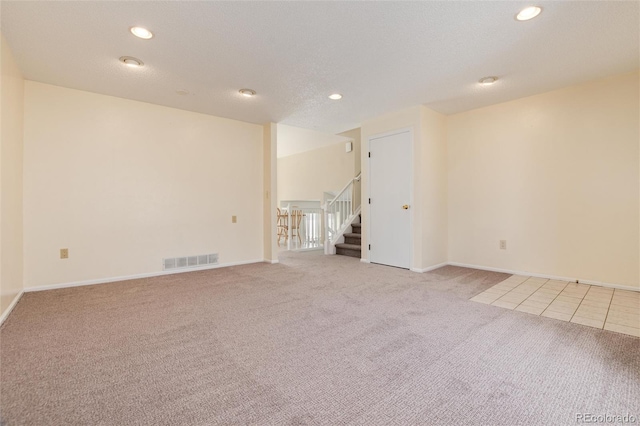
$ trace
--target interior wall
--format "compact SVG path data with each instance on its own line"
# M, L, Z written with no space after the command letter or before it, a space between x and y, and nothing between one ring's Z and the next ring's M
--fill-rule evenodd
M639 74L635 72L463 113L448 117L448 156L449 260L453 262L588 280L640 288L639 209L640 178L639 159L640 123ZM499 240L507 240L507 250L499 250Z
M27 81L25 85L24 160L24 206L25 288L162 272L162 258L218 252L221 265L263 260L263 126L139 102ZM59 255L60 248L69 248L69 258L62 260ZM232 223L232 215L237 216L237 223Z
M361 128L356 128L339 134L337 135L343 136L349 138L353 140L353 149L354 171L354 177L358 175L361 171ZM356 207L360 205L361 199L361 188L360 184L355 184L354 189L354 198Z
M362 181L361 185L362 197L362 221L363 225L362 248L363 246L362 257L365 261L369 261L369 253L367 249L369 242L369 210L368 206L369 190L369 163L368 159L369 145L369 139L373 136L407 128L411 129L413 137L412 192L414 197L411 201L412 240L412 251L411 270L422 270L423 255L422 248L423 243L422 234L422 215L421 211L422 201L422 135L421 114L422 107L416 106L388 114L363 122L361 128L361 138L362 142L361 155Z
M277 202L277 164L278 126L274 123L268 123L263 126L263 191L262 195L263 203L263 249L265 262L272 263L277 263L278 259L278 252L276 236L277 234L277 218L276 214Z
M10 48L3 36L0 36L0 66L1 70L0 93L0 134L1 138L0 147L0 317L6 311L23 289L23 218L22 214L23 202L23 129L24 81Z
M340 142L328 146L284 157L278 158L277 165L278 200L318 200L322 201L324 192L338 192L345 186L347 182L355 176L354 150L348 153L345 150L345 143Z
M420 121L422 138L421 163L422 217L422 269L431 269L442 265L448 261L448 233L447 188L447 151L446 128L446 116L422 106L420 110L421 117Z

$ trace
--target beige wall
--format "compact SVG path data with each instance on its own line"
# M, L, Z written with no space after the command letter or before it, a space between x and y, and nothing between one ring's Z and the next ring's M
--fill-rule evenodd
M411 269L417 271L428 270L447 262L447 238L448 220L447 216L446 125L446 117L423 106L416 106L367 121L362 126L362 153L361 157L363 176L362 194L363 204L369 195L368 179L368 150L369 138L376 135L406 128L411 128L413 137L412 192L411 209L412 231L412 252ZM365 202L363 212L364 231L363 247L369 244L367 229L369 212ZM363 257L368 259L369 251L363 251Z
M639 139L639 73L635 73L606 79L459 114L448 117L449 261L460 263L589 280L635 287L639 286ZM507 240L507 250L499 250L500 239Z
M422 187L421 183L422 163L422 107L416 106L375 118L364 122L361 127L362 153L361 152L362 183L361 187L363 207L362 211L363 231L362 244L363 250L362 255L363 259L369 260L369 251L363 248L369 245L368 236L369 210L367 201L369 196L369 163L368 159L369 145L369 140L372 136L406 128L410 128L413 133L413 154L412 187L413 197L411 201L412 240L412 252L411 269L420 271L423 267L422 211Z
M274 123L268 123L263 126L263 190L262 194L264 215L263 216L263 249L265 262L274 263L278 262L278 253L276 237L277 230L276 226L277 190L277 153L278 137L277 132L278 126Z
M421 175L420 180L422 204L421 208L422 218L422 264L421 269L430 269L448 261L448 237L447 186L447 151L446 128L446 116L438 113L425 107L421 107L420 111L421 117L420 123L421 127Z
M332 145L277 159L278 200L322 200L324 192L339 191L345 186L347 182L355 176L355 152L345 152L345 144L341 142Z
M263 126L27 81L25 87L24 183L25 287L31 287L160 272L162 258L219 252L221 264L263 260ZM69 248L69 260L59 260L59 248ZM231 223L231 215L237 215L237 224Z
M23 122L24 80L8 45L3 36L0 36L1 49L0 54L1 81L0 86L0 210L0 315L4 314L7 309L23 289L23 230L22 221L23 193L22 186L23 164Z
M340 133L337 135L347 137L353 141L353 149L354 171L354 177L358 175L361 171L361 128L357 128L344 132ZM355 207L360 206L361 200L361 186L359 182L355 182L354 187L354 193Z

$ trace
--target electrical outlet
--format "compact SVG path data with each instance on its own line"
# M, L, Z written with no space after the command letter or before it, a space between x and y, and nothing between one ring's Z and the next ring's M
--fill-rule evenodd
M507 248L507 244L506 240L500 240L500 246L499 246L501 250L506 250Z
M60 259L68 259L69 255L69 251L68 248L62 248L64 249L60 249Z
M232 218L232 223L237 223L237 216L233 215Z

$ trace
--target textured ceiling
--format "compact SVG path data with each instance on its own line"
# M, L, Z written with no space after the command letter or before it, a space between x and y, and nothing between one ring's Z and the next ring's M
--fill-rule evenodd
M544 13L530 22L517 22L513 16L530 2L515 1L341 2L228 2L1 1L1 27L27 79L256 123L275 122L334 133L357 127L365 119L420 103L447 114L463 111L639 68L640 10L638 1L539 1ZM134 38L127 29L137 24L151 29L157 36L147 41ZM138 57L146 63L142 69L130 69L117 61L123 55ZM497 85L481 88L476 81L487 74L501 77ZM256 90L259 95L249 100L236 92L246 87ZM335 91L344 94L342 101L331 101L326 97ZM183 89L189 90L188 96L175 93Z

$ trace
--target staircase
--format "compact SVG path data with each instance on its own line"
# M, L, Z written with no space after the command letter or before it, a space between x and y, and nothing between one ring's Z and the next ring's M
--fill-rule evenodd
M361 258L361 223L355 222L351 224L352 232L344 234L344 243L339 243L335 245L336 249L336 254L359 258ZM359 214L356 220L360 220L361 218Z

